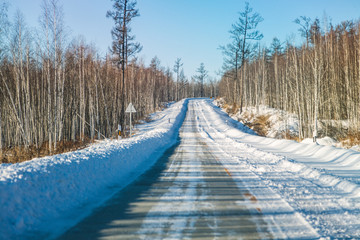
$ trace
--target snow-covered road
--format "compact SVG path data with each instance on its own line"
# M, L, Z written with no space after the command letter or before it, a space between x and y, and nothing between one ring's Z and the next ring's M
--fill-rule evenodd
M104 206L62 236L63 239L115 238L134 239L162 239L167 238L182 239L187 238L216 239L301 238L305 239L324 238L360 238L360 204L357 185L352 181L333 175L334 162L330 165L319 158L307 156L299 151L288 150L299 146L306 149L307 145L286 141L273 140L270 144L265 144L266 139L254 135L239 124L231 120L208 100L189 100L187 115L180 131L180 143L168 151L149 171L119 193ZM277 153L282 146L288 148ZM313 146L307 150L313 150L318 146Z
M63 234L60 239L207 239L282 239L286 238L293 239L360 239L360 153L355 151L260 137L240 123L230 118L209 99L188 99L171 105L168 109L153 115L154 121L140 126L137 135L131 139L104 141L78 151L34 160L20 164L0 165L0 239L53 239ZM174 146L177 134L179 142Z
M251 196L249 191L232 178L228 170L221 163L228 162L227 158L222 152L210 148L206 143L206 139L201 137L198 129L197 118L197 101L190 101L187 115L180 132L180 143L173 149L167 152L157 163L154 167L137 181L126 188L115 198L110 200L104 208L100 208L91 216L65 234L61 239L91 239L97 237L110 239L114 237L129 239L149 239L218 238L241 237L258 238L262 236L268 236L266 225L259 213L254 217L252 211L247 207L248 203L246 196ZM244 178L248 175L245 171Z

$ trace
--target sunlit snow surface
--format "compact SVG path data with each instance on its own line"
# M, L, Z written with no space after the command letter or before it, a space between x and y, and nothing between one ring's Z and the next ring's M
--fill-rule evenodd
M269 232L276 238L360 238L360 153L351 150L337 149L333 147L299 143L293 141L272 139L257 136L249 129L229 117L219 108L212 104L210 99L189 100L196 108L196 129L202 137L204 142L220 156L225 156L221 162L240 188L247 188L247 206L253 214L254 222L265 221ZM9 239L29 237L50 238L77 222L89 213L93 208L102 204L115 192L128 184L152 165L163 152L176 142L176 137L186 113L188 100L174 104L166 110L155 115L156 121L141 126L139 135L134 138L120 141L104 141L79 151L34 160L20 164L0 166L0 239ZM183 207L191 210L196 204L188 201ZM164 200L176 191L169 188L169 195L163 195ZM178 222L176 226L181 227L184 223ZM160 205L154 211L163 210ZM140 234L146 236L146 232L140 230ZM199 178L203 176L200 172L196 172ZM190 197L193 192L186 192ZM145 221L144 225L153 223ZM51 235L40 235L48 232Z
M265 185L284 200L316 230L320 237L341 238L360 238L360 153L352 150L339 149L334 147L312 144L298 143L294 141L266 138L244 133L244 132L235 128L239 123L231 119L219 108L215 107L209 103L205 103L202 112L207 118L208 125L204 129L204 133L214 139L214 143L230 155L243 167L247 168L259 178L261 183ZM252 193L256 196L263 193Z
M146 170L170 147L176 143L178 132L186 113L188 100L182 100L163 111L153 116L154 121L139 127L139 133L130 139L119 140L108 140L102 141L82 150L38 159L13 165L0 164L0 239L24 239L31 238L35 239L50 238L57 235L89 214L91 210L103 203L115 193L135 179Z

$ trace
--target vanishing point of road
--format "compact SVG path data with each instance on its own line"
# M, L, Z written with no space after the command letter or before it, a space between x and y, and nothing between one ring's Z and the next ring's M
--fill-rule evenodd
M210 120L203 114L205 110L198 100L189 100L187 114L180 131L178 144L165 152L155 165L134 182L123 189L105 204L97 209L89 216L63 234L59 239L246 239L273 238L267 222L264 217L266 215L257 204L258 199L249 190L264 192L266 187L257 183L258 179L247 169L238 165L228 153L224 152L221 148L232 148L225 141L222 146L216 147L203 130ZM279 216L283 215L290 220L292 227L297 231L311 233L312 229L294 216L294 212L285 209ZM276 200L272 194L269 200L274 206L283 206L287 204L280 198ZM221 143L221 139L216 140Z

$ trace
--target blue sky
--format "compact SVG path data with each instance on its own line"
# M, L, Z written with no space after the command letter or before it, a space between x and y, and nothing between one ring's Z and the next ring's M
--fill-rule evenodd
M132 25L133 32L136 36L136 40L142 44L143 49L138 56L142 58L147 65L156 54L164 67L173 67L176 58L182 58L185 75L190 77L194 74L202 61L210 76L220 78L214 73L221 68L223 60L221 52L218 47L229 42L229 31L232 24L237 21L238 13L244 9L245 1L241 0L138 0L138 6L141 16L135 19ZM265 35L261 43L268 46L274 37L278 37L282 41L292 38L299 42L298 26L293 23L294 18L304 15L313 19L317 17L322 21L324 14L328 16L333 24L337 24L345 20L360 20L360 0L249 0L250 6L265 19L259 26L259 30ZM111 9L113 3L109 0L60 0L65 14L65 23L71 30L70 38L80 35L84 36L88 42L94 43L103 55L111 44L111 36L110 32L113 25L112 20L105 17L107 10ZM37 27L39 15L41 14L41 0L8 0L11 6L9 14L11 20L16 9L20 10L24 15L28 26Z

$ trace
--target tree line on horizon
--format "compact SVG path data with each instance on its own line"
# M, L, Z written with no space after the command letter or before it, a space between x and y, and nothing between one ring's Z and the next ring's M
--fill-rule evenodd
M256 26L263 20L259 14L254 12L247 2L244 12L240 13L239 20L232 27L230 33L233 40L230 44L221 47L224 57L224 73L219 85L220 95L224 97L229 105L234 104L240 112L246 107L263 105L297 114L299 121L299 139L328 135L331 129L335 127L333 120L347 120L349 126L345 134L358 134L360 125L360 23L356 21L346 21L334 26L325 20L322 27L319 19L312 20L304 15L293 22L299 27L299 31L304 40L301 45L297 45L290 40L284 43L275 37L270 47L262 47L257 43L262 37L261 33L256 30ZM318 128L318 120L325 126L320 134Z
M125 129L128 125L128 117L124 112L127 105L132 102L136 109L135 120L143 119L149 114L164 107L165 103L179 100L183 98L202 96L205 87L206 95L213 94L215 86L202 83L194 77L189 81L184 74L180 57L177 59L173 69L163 67L157 57L153 58L148 66L134 56L141 48L132 35L130 25L132 18L138 16L138 12L130 17L129 13L136 9L136 0L114 0L114 8L107 13L107 17L113 18L115 23L112 31L113 43L109 53L105 57L101 57L95 47L79 37L69 42L64 21L62 9L58 0L43 0L42 5L42 14L40 18L40 27L34 31L28 27L21 13L17 12L13 22L8 20L6 3L0 4L0 160L4 162L14 161L21 161L21 152L30 152L28 158L66 151L66 147L70 147L77 143L81 145L92 140L116 137L119 123ZM124 14L119 19L117 13Z

